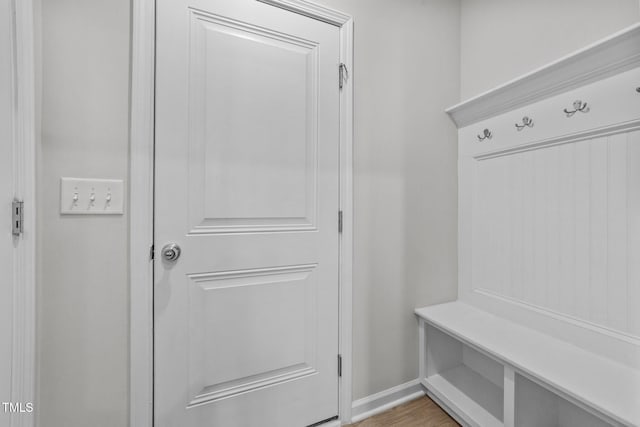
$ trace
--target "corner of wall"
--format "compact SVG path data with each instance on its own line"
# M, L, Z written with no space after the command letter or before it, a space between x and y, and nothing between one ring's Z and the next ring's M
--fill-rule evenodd
M459 79L458 88L458 95L457 100L459 103L462 99L462 85L463 81L462 76L462 19L462 6L463 0L458 0L458 55L459 59L458 64L458 81Z

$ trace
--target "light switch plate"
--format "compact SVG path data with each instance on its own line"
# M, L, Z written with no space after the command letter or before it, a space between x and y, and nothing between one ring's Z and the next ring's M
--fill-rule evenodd
M74 178L62 177L60 191L60 214L85 215L120 215L124 213L124 185L123 180Z

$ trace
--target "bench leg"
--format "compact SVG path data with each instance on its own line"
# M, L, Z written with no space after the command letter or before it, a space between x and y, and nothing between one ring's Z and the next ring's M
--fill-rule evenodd
M419 381L423 382L426 377L426 330L425 323L423 319L419 319Z
M505 364L504 369L504 406L503 404L504 411L503 418L505 427L515 427L515 372L513 368Z

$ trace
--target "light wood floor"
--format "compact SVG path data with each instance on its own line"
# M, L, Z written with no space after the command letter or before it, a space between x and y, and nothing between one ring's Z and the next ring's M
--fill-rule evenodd
M346 427L458 427L459 425L444 411L426 396L393 408L382 413L351 425Z

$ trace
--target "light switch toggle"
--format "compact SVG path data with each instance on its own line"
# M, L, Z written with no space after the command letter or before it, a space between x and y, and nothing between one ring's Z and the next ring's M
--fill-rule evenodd
M75 215L120 215L124 213L124 181L112 179L91 179L62 177L60 189L60 213L66 215L70 214Z

